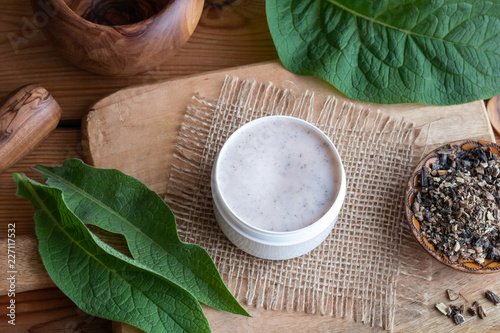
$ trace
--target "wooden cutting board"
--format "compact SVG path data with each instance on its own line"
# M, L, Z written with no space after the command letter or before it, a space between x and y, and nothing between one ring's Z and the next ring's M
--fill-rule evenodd
M233 76L265 83L272 82L278 87L290 89L299 94L307 90L315 92L314 109L317 116L328 96L335 96L340 102L349 101L366 108L377 109L390 114L399 116L421 128L421 133L416 143L424 154L436 147L451 142L469 138L494 141L494 135L489 123L484 103L480 101L463 105L440 107L413 104L399 105L379 105L363 103L348 99L324 81L309 77L298 76L286 71L277 61L215 72L169 81L147 86L124 89L105 98L94 105L83 123L84 144L89 162L97 167L116 168L136 177L160 194L166 193L169 176L169 167L173 161L174 146L187 106L193 102L192 98L194 94L217 99L225 78ZM267 311L260 309L249 309L254 319L242 318L204 307L205 312L214 332L262 332L276 326L276 331L331 331L333 327L341 327L343 331L351 330L358 331L373 329L361 324L331 318L294 313ZM396 329L414 328L422 325L422 316L406 323L400 312L396 320ZM118 333L140 332L131 326L116 323L113 330ZM444 291L443 282L437 281L428 285L441 295ZM437 316L427 318L427 325L433 325L435 320L444 319ZM452 276L461 275L447 268L443 269ZM450 329L449 321L444 321L443 328ZM457 285L456 290L465 290ZM499 315L496 323L500 324Z
M396 105L381 105L356 102L344 96L322 80L295 75L285 70L279 63L271 62L214 72L162 82L150 85L122 89L95 103L82 121L84 156L87 162L97 167L118 169L139 179L161 195L166 192L169 176L169 169L173 159L174 146L187 106L193 102L192 97L196 94L216 99L226 76L236 76L243 79L274 83L277 87L290 89L299 94L309 90L315 93L315 111L319 112L327 97L334 96L341 102L349 101L361 106L401 117L423 129L415 144L425 153L445 143L466 139L478 139L494 141L493 133L488 121L483 101L454 106L440 107L414 104ZM396 315L395 322L396 331L416 330L442 332L487 330L500 325L500 310L497 315L487 307L488 319L460 328L455 328L448 319L435 313L433 306L436 302L446 301L445 290L451 288L466 294L473 300L483 298L484 288L496 289L500 294L500 280L495 275L477 276L458 272L431 261L426 263L430 270L431 280L419 281L427 286L426 294L416 296L404 290L400 292L405 300L404 305ZM366 332L376 330L372 327L350 320L300 313L269 311L264 309L247 308L254 318L246 318L225 313L203 306L213 332L328 332ZM26 254L20 264L18 292L46 288L53 285L40 262L33 237L26 236L18 239L17 249ZM416 298L423 299L430 307L423 313L414 314L411 307ZM115 332L138 332L135 328L117 323L113 327ZM6 294L6 282L1 282L0 294ZM5 272L0 272L0 280L5 281ZM1 242L0 251L8 252ZM415 241L415 251L422 251Z
M340 102L348 101L360 106L400 116L422 128L422 132L416 143L426 152L439 145L468 138L494 140L494 135L488 120L484 103L480 101L461 105L443 107L412 104L383 105L357 102L346 97L324 81L315 78L295 75L289 72L276 62L270 62L219 71L143 86L123 89L101 100L92 106L91 110L83 121L83 142L86 161L97 167L119 169L138 178L155 191L161 194L166 192L169 175L169 167L172 161L174 146L187 106L191 104L193 95L198 94L211 98L218 98L225 76L236 76L242 79L253 80L265 83L272 82L279 88L288 88L300 94L308 90L315 92L315 112L319 113L328 96L335 96Z

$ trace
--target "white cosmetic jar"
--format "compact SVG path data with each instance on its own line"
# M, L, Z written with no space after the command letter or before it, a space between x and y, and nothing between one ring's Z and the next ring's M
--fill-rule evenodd
M346 194L346 181L345 172L339 154L330 139L318 128L300 119L287 116L270 116L257 119L246 124L233 133L224 144L216 159L212 170L211 185L216 219L221 229L230 241L245 252L260 258L278 260L294 258L309 252L321 244L330 233L337 219Z

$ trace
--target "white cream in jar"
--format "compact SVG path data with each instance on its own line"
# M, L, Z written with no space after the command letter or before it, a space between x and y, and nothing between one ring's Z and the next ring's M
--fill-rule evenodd
M217 178L221 195L230 210L243 221L255 227L265 230L283 232L301 229L317 221L331 207L340 184L340 174L334 153L328 142L307 124L288 117L273 117L273 119L243 128L220 153Z
M307 253L318 245L327 237L334 225L345 197L346 187L345 173L339 156L334 145L325 134L311 124L296 118L284 116L271 116L255 120L241 127L227 140L216 159L212 173L212 191L216 218L224 234L237 246L249 253L262 258L273 259L287 259Z

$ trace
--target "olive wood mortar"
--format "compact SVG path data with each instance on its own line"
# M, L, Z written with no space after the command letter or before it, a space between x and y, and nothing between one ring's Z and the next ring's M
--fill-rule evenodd
M175 54L187 41L197 25L203 9L204 0L31 0L34 13L46 13L48 18L41 26L44 33L62 56L74 64L88 71L104 75L115 76L133 75L153 69Z
M57 127L61 116L61 109L58 104L49 92L38 84L32 84L19 88L6 97L4 101L0 103L0 174L14 164L24 156L30 152L42 141L47 138L52 131Z

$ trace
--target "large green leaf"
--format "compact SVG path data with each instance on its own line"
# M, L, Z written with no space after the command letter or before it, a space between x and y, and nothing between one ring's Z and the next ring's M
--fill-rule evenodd
M198 302L191 294L173 283L148 270L131 263L132 260L114 250L98 240L65 205L60 190L41 185L20 174L13 174L18 187L18 195L29 199L38 211L35 215L36 233L39 240L39 250L44 264L50 276L59 288L83 310L92 315L128 323L148 332L210 332L208 323Z
M316 76L325 79L346 95L357 100L379 103L394 103L415 102L427 104L450 105L488 98L500 93L500 4L498 0L293 0L267 0L266 5L269 26L282 63L291 71L299 74Z
M63 191L63 198L69 209L84 223L95 225L108 231L124 235L133 258L138 262L186 289L200 301L210 306L230 312L244 315L248 314L226 288L213 261L205 250L197 245L182 243L178 237L174 214L158 195L136 179L116 170L106 170L93 168L84 164L79 160L74 159L66 161L62 167L51 167L37 166L34 170L40 172L47 184Z

